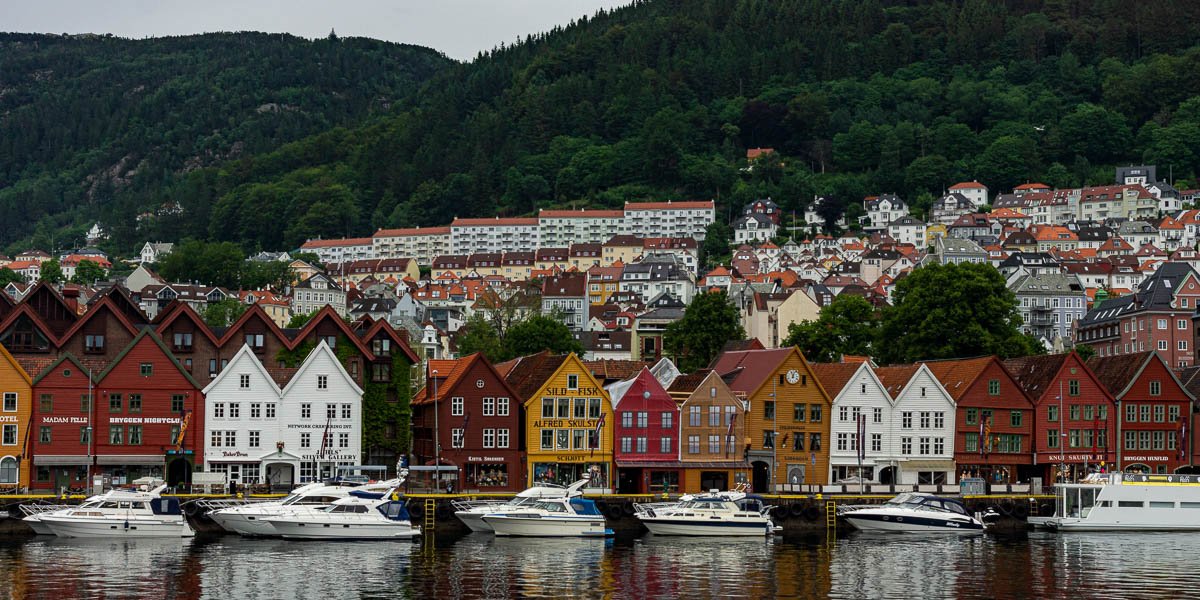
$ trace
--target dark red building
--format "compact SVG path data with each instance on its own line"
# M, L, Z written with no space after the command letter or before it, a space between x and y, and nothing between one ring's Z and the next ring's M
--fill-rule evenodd
M1046 484L1059 480L1060 474L1068 481L1078 480L1090 471L1115 468L1117 449L1114 443L1117 422L1114 398L1075 352L1067 354L1032 356L1007 360L1004 364L1032 401L1035 415L1033 441L1034 463Z
M955 400L957 408L955 415L955 459L959 477L981 477L993 484L1025 482L1038 473L1033 464L1033 424L1035 420L1032 403L1020 385L996 356L970 359L934 361L925 363L944 388Z
M1191 466L1191 450L1185 426L1193 413L1194 397L1187 391L1157 352L1148 351L1107 357L1093 357L1086 363L1116 401L1116 422L1115 440L1119 445L1117 468L1121 470L1157 473L1174 473Z
M524 456L521 434L523 430L522 403L501 374L480 353L455 360L429 360L425 387L416 393L412 402L413 452L418 463L433 465L436 454L435 437L441 446L441 464L458 467L456 489L478 491L518 491L526 488Z
M615 431L614 457L618 472L618 493L640 493L673 492L680 490L682 467L679 456L680 411L674 400L657 380L648 368L643 367L637 376L630 382L618 399L614 398ZM614 390L623 384L615 384L608 389L615 397Z

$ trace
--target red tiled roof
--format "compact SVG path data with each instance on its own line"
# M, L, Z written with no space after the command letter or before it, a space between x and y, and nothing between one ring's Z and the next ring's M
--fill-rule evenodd
M622 210L591 209L569 210L549 210L543 209L539 211L539 218L621 218L624 214Z
M442 226L440 227L423 227L411 228L389 229L381 229L374 234L373 237L399 237L429 235L446 235L450 233L450 226Z
M334 247L344 246L371 245L373 242L372 238L347 238L345 239L313 240L306 241L301 247L302 249L311 248Z
M813 373L830 395L835 396L843 389L860 366L860 363L835 362L837 363L809 363Z
M535 226L539 223L537 218L504 218L497 217L493 218L455 218L449 227L476 226Z
M920 368L920 364L911 364L907 365L896 365L885 367L878 367L873 370L883 385L888 394L894 399L896 398Z
M963 182L952 185L948 188L951 190L963 189L980 188L986 188L986 186L977 182Z
M624 205L626 211L633 210L652 210L675 209L710 209L714 208L714 201L686 201L670 202L655 202L627 203Z
M934 361L924 363L947 391L957 402L974 381L996 358L989 356L980 358Z
M794 350L793 348L736 351L724 352L715 359L711 368L723 377L737 371L729 385L733 391L749 395L756 391L776 369Z

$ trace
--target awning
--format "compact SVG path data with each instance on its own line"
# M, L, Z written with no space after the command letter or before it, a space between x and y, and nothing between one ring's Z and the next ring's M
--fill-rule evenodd
M85 455L48 455L36 454L33 458L33 464L38 465L85 465L89 464L89 457Z
M629 461L617 460L616 464L618 468L681 469L695 469L699 468L712 469L750 469L750 464L744 461L702 462L668 461Z
M97 464L102 465L161 465L165 464L165 456L160 454L154 455L131 455L102 455L97 457Z
M911 460L907 461L900 461L899 465L902 469L909 470L948 471L952 471L956 469L956 463L952 460Z

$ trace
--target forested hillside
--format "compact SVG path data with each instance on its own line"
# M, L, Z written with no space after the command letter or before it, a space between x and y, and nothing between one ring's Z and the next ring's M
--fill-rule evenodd
M232 159L275 150L283 144L337 127L362 125L369 114L383 111L450 61L431 49L358 38L309 40L286 35L234 33L136 40L109 37L0 34L0 223L0 241L7 243L38 233L37 245L49 251L51 233L61 238L54 246L70 245L82 226L100 218L118 236L132 236L137 214L156 211L168 199L163 188L192 171Z
M359 128L336 128L265 153L245 152L220 166L156 177L157 186L114 190L115 206L179 201L185 214L156 220L137 238L209 238L268 248L292 248L308 237L367 234L378 227L444 224L457 215L522 215L547 206L610 206L645 198L716 198L723 211L755 197L772 196L786 211L797 210L815 193L829 194L843 202L882 192L898 192L919 206L955 180L978 179L997 191L1034 178L1058 186L1110 182L1112 165L1143 160L1158 163L1160 173L1191 181L1200 169L1200 2L1036 0L934 2L867 0L651 0L595 16L441 70L391 109L391 116ZM746 148L774 147L776 157L744 173ZM245 114L225 115L232 127Z

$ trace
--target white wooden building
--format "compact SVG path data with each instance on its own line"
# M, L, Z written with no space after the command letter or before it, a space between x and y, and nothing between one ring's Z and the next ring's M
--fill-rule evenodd
M954 444L955 440L955 416L956 406L953 399L925 364L874 368L875 375L891 396L893 416L888 422L890 430L885 439L889 441L881 455L878 469L883 475L883 480L906 485L955 484Z

